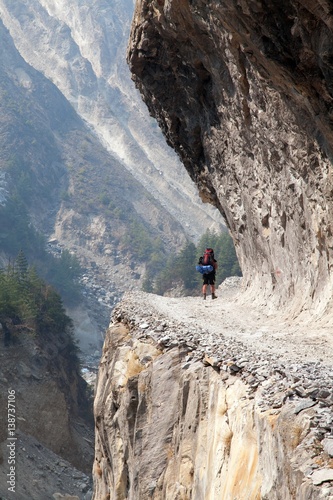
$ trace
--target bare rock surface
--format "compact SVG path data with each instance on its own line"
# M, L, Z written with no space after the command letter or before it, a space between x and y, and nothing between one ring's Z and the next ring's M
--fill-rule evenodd
M91 403L86 384L79 374L74 358L69 355L71 345L67 336L59 334L55 336L45 334L42 338L32 334L28 329L9 323L6 328L11 332L7 338L2 324L0 328L0 367L0 498L6 500L53 500L53 494L66 495L71 495L81 500L90 500L92 485L91 475L94 441Z
M129 292L115 309L105 342L99 370L95 401L96 443L94 471L94 499L98 500L108 495L119 499L236 498L244 500L267 498L277 500L333 498L333 483L331 479L331 435L333 428L332 343L325 329L312 324L286 323L278 310L274 316L262 314L261 310L243 301L241 280L231 277L218 288L218 300L204 300L200 297L168 298L140 292Z
M203 205L192 182L171 148L167 147L158 129L152 122L131 80L125 57L133 8L133 0L115 0L110 4L100 0L93 2L77 0L32 0L28 2L19 0L14 4L7 0L0 0L0 16L20 53L29 64L55 83L77 112L94 131L103 145L144 187L181 225L190 238L198 239L208 226L219 230L223 222L218 212L208 205ZM64 225L71 213L60 213L59 218ZM192 221L193 215L197 222L194 227ZM190 202L192 211L186 210Z
M14 497L17 500L90 500L92 495L92 484L91 475L84 472L76 468L69 462L62 457L56 454L49 448L45 446L37 439L31 435L17 432L17 452L16 456L17 460L16 483L15 492L7 490L10 486L7 482L8 465L5 461L0 467L0 479L1 483L0 492L0 497L4 500L9 500ZM8 450L5 443L0 445L0 449L4 457L8 457Z

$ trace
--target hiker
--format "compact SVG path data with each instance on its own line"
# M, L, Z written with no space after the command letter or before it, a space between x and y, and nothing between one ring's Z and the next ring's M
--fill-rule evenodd
M214 252L212 248L207 248L204 253L204 254L199 260L199 266L207 266L209 265L213 267L213 269L211 272L203 274L203 284L202 291L204 300L206 300L207 292L207 286L210 285L212 299L216 299L217 297L215 294L215 277L218 266L217 262L214 257Z

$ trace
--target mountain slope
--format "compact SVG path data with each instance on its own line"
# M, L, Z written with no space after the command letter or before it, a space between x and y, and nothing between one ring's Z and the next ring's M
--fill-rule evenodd
M171 149L167 147L157 127L148 116L147 112L131 81L125 58L130 22L133 11L133 0L117 1L108 4L102 1L84 3L76 1L33 0L28 3L22 1L14 2L2 0L0 4L0 16L9 30L18 49L26 61L53 81L79 114L92 128L106 147L165 208L171 215L181 223L187 235L195 240L208 228L221 230L222 218L211 206L201 204L195 188Z
M22 247L30 259L39 258L41 242L38 248L33 248L29 231L30 222L44 235L58 240L49 247L56 256L66 247L78 257L91 285L96 284L101 292L88 295L87 299L91 306L84 305L84 314L90 308L93 322L97 320L97 324L90 323L91 336L86 339L86 346L100 344L103 332L108 323L110 309L125 289L141 286L146 263L154 249L165 254L186 242L186 234L181 224L145 190L120 161L107 151L55 86L41 74L26 63L18 53L6 28L0 22L0 86L1 98L0 139L1 151L0 155L4 202L0 209L2 223L0 241L7 254L3 256L3 263L10 256L14 258ZM140 245L147 250L145 255L139 255ZM138 232L135 243L133 228ZM12 204L17 212L16 216L11 208Z

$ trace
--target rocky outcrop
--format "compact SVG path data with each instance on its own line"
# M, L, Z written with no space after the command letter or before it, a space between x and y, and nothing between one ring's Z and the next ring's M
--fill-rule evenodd
M331 4L327 1L292 0L261 2L238 0L214 2L179 0L137 0L128 52L128 61L135 81L150 111L156 118L170 145L176 150L199 190L202 198L211 202L224 214L231 230L247 285L252 287L254 300L271 297L274 304L288 306L294 314L310 306L321 315L331 307L332 291L332 156L333 139L332 118L332 66L333 18Z
M132 500L152 498L156 500L236 498L240 500L260 499L281 500L333 498L331 459L332 397L331 368L320 363L285 363L246 348L238 340L207 332L188 323L186 303L184 302L184 323L163 315L155 305L154 297L147 294L130 293L116 309L106 337L99 371L95 402L96 442L94 470L94 500L112 498Z
M35 335L27 328L9 321L0 324L0 341L1 345L0 362L1 367L0 380L0 420L2 424L0 430L0 497L9 499L11 495L19 500L52 498L54 493L78 493L84 500L84 494L91 490L91 465L93 461L93 430L92 399L87 385L79 373L77 360L73 354L73 342L65 333L52 336L45 331L41 337ZM8 476L11 471L10 466L14 467L15 494L9 489Z

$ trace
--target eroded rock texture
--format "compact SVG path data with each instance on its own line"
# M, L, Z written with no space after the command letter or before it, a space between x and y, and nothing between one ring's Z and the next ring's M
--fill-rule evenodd
M156 117L168 141L178 153L198 187L202 198L216 205L225 216L234 240L246 282L260 298L272 295L274 304L286 304L295 312L299 312L312 302L320 314L330 307L332 284L332 157L333 135L332 123L333 85L333 14L331 2L324 0L257 0L151 0L137 0L128 52L128 61L135 81L152 115Z
M330 402L324 407L321 398L302 397L300 385L294 394L290 382L296 376L292 366L283 366L245 351L235 340L233 346L226 338L218 339L221 352L214 361L214 356L203 356L203 352L212 348L212 342L207 335L186 323L177 323L157 312L148 294L141 296L137 293L128 296L114 311L113 320L107 333L100 365L94 407L96 430L94 474L94 500L221 500L231 499L246 500L312 500L333 497L331 459L333 451L323 450L326 440L331 447L333 441L330 436L322 443L323 436L327 430L327 418L331 421ZM299 368L296 381L301 379L303 368Z

